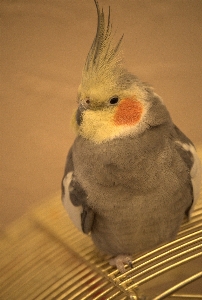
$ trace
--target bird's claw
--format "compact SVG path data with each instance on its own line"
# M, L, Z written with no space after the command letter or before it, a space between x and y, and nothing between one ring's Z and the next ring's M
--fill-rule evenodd
M131 257L127 255L119 255L111 259L110 260L109 262L111 266L116 266L118 270L122 273L123 273L127 270L125 270L125 266L123 265L127 265L131 267L132 269L133 267L133 265Z

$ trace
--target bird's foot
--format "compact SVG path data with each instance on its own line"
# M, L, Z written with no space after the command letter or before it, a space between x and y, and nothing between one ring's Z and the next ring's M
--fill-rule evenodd
M131 257L128 255L119 255L111 259L110 260L109 262L111 266L116 266L118 270L122 273L123 273L127 270L125 270L125 266L123 265L127 265L131 267L132 269L133 267L133 265Z

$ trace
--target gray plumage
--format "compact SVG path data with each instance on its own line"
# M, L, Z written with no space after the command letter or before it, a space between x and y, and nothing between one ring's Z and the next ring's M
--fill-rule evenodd
M193 201L192 187L189 169L193 164L193 157L179 146L175 141L190 142L173 124L167 111L165 111L166 119L163 124L152 125L139 137L128 137L114 140L97 145L81 137L77 137L70 152L74 175L76 179L87 193L88 197L84 199L77 189L80 204L91 208L94 213L93 226L86 231L91 233L92 238L98 248L109 254L117 255L122 253L133 254L150 249L158 244L172 240L176 235L183 220ZM160 109L164 106L159 103Z

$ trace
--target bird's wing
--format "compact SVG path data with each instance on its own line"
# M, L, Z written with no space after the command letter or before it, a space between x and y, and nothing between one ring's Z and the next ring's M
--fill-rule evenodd
M87 194L80 184L76 179L74 175L74 169L72 157L72 150L71 148L68 154L64 175L62 182L62 201L64 206L68 213L70 218L76 227L81 231L87 234L90 233L93 223L94 217L94 213L92 209L86 205Z
M175 139L176 147L176 148L179 153L181 157L184 161L188 168L190 173L190 177L193 190L193 202L188 214L189 217L199 197L201 183L202 173L202 167L201 163L194 146L192 142L183 134L177 126L175 126L176 136L176 141Z

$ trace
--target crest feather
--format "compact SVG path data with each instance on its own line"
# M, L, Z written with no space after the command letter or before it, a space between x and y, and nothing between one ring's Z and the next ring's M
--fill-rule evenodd
M112 41L112 26L110 18L110 6L109 9L108 18L106 23L105 16L103 10L104 9L100 10L99 5L97 0L94 0L96 6L98 19L97 26L97 31L94 40L87 56L86 60L82 74L82 81L79 89L86 92L90 89L94 89L101 85L106 88L106 84L110 89L116 86L119 79L127 71L122 68L122 58L119 51L119 48L123 38L123 34L115 46L113 46Z

